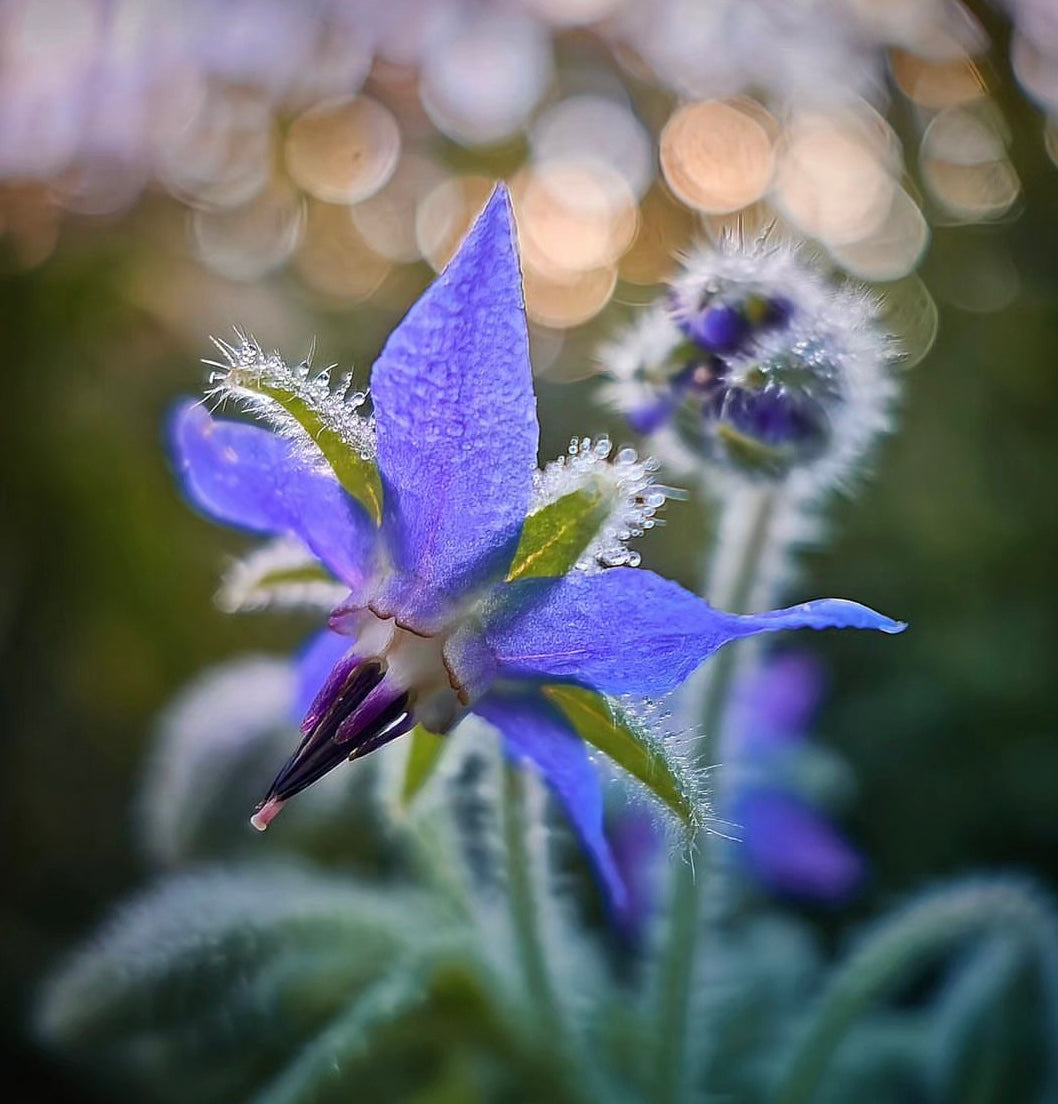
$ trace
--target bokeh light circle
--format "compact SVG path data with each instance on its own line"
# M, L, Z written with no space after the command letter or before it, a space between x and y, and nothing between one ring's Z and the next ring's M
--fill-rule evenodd
M385 184L396 168L401 150L400 130L391 112L370 97L358 96L323 102L305 111L292 122L286 140L286 164L291 177L309 194L325 202L352 204L371 196Z
M659 140L659 157L666 181L676 196L693 208L710 213L723 213L737 210L753 202L765 193L771 179L774 162L772 135L760 116L763 109L753 113L745 106L719 99L684 105L666 123Z

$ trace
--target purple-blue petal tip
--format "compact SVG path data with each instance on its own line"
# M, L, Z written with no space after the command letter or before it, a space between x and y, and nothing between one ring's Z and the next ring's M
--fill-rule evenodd
M889 634L900 634L908 628L908 622L895 620L859 603L844 599L827 599L828 616L827 625L820 627L849 628L859 628L880 631Z

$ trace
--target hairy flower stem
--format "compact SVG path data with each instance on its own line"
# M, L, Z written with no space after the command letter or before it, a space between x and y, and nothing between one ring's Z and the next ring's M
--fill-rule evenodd
M539 1024L553 1038L563 1038L560 1011L551 980L538 921L539 917L527 831L529 820L525 807L527 797L524 776L510 765L504 767L503 825L508 867L508 897L517 949L533 1007L537 1010Z
M719 863L712 863L707 839L698 842L690 857L675 873L670 912L671 924L660 970L658 988L656 1092L654 1098L659 1104L670 1104L680 1098L684 1086L690 1001L704 934L702 915L720 916L726 889ZM770 487L752 487L742 495L729 495L723 504L717 538L704 580L705 595L718 607L736 613L747 613L750 605L761 600L761 582L777 553L772 546L774 534L775 492ZM687 684L681 711L689 730L703 732L717 746L736 672L742 660L742 649L728 646ZM703 882L713 890L709 909L705 908ZM703 881L696 879L695 866L708 875Z
M414 872L423 883L431 886L461 920L469 923L472 913L469 888L452 859L454 843L449 831L439 833L428 820L414 819L404 825L411 863Z
M752 487L739 496L731 496L724 506L714 553L703 580L703 595L717 607L736 613L752 612L750 607L770 605L775 595L760 593L777 574L771 569L777 550L772 547L775 538L776 492L771 486ZM712 662L700 669L701 681L689 683L683 714L690 726L700 725L704 736L718 747L734 675L746 658L746 650L737 643L719 651Z

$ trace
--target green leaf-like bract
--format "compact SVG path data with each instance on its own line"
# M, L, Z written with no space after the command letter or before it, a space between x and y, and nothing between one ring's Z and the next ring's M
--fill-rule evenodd
M1058 920L1051 902L1029 885L998 877L967 879L919 896L902 910L883 920L837 968L792 1048L777 1083L772 1099L783 1104L805 1104L816 1099L815 1090L840 1041L863 1012L906 980L908 975L973 937L1001 935L1019 941L1037 965L1048 1029L1053 1039L1058 1032ZM1058 1050L1048 1052L1039 1101L1053 1101L1058 1095Z
M598 535L613 507L600 480L593 483L569 493L529 515L526 519L508 576L508 581L534 577L561 577L571 570Z
M292 609L303 608L328 612L346 596L348 590L298 541L285 536L265 543L237 562L227 571L217 596L218 605L227 612L281 608Z
M418 724L406 738L410 746L405 766L401 791L401 802L405 805L410 804L431 778L445 746L445 739Z
M262 381L254 385L241 384L244 388L251 389L261 396L274 402L296 421L319 449L345 490L363 504L375 522L380 523L382 515L382 487L376 461L364 457L333 427L328 424L319 412L297 395L289 391Z
M702 810L693 773L677 753L638 725L613 702L585 688L565 684L544 686L543 693L562 710L575 730L584 740L603 753L647 787L654 796L689 829L697 829L702 817Z

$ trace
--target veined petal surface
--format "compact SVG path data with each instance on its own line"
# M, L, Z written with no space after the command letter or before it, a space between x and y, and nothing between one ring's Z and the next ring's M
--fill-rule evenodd
M448 603L474 583L507 570L528 507L537 451L538 429L513 218L506 190L499 186L451 262L394 331L374 367L371 382L377 429L378 461L384 488L383 529L396 569L376 607L419 631L432 631Z
M336 478L304 456L296 443L258 426L213 418L200 403L186 402L178 407L170 423L172 451L182 483L191 502L212 518L233 526L267 534L290 534L299 538L335 576L356 592L362 590L373 570L378 533L362 506L343 490Z
M731 641L757 633L800 628L867 628L895 634L906 626L850 600L821 599L785 609L750 615L737 615L719 611L675 583L641 568L615 568L593 575L574 573L561 580L525 579L504 587L505 599L484 626L482 651L491 655L493 676L576 682L606 694L660 695L673 690L711 654Z

